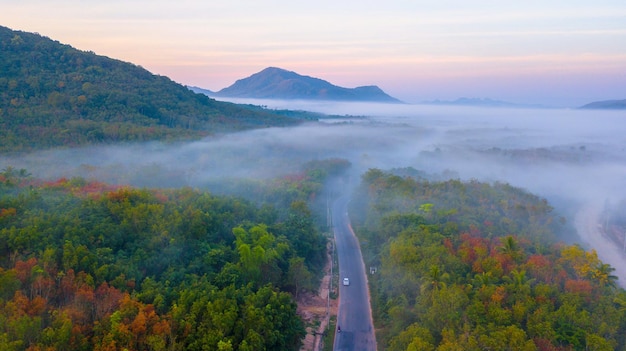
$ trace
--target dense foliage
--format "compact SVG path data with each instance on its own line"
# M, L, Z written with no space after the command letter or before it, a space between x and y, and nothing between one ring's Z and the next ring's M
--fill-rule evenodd
M616 286L616 277L611 274L614 269L599 260L595 251L586 251L578 245L556 244L554 232L564 224L555 218L547 201L505 184L490 184L453 180L432 182L394 175L377 170L371 170L363 176L363 183L353 202L354 224L361 239L367 266L378 266L378 271L369 278L380 350L626 350L626 292Z
M326 239L316 228L307 204L317 187L298 188L297 184L321 182L325 161L312 165L321 171L306 170L302 177L291 177L288 181L272 183L277 194L285 193L284 187L298 189L284 209L268 205L259 205L240 198L221 196L187 188L154 190L112 186L79 178L47 182L34 180L23 170L7 169L0 173L0 350L297 350L304 334L304 326L297 314L293 297L300 289L313 287L324 262L320 258L326 248Z
M159 140L186 137L198 137L214 133L269 126L281 126L297 124L297 119L277 115L268 110L249 108L234 104L216 101L201 94L197 94L165 77L154 75L141 67L88 52L83 52L36 34L11 30L0 26L0 152L26 150L34 148L123 141Z

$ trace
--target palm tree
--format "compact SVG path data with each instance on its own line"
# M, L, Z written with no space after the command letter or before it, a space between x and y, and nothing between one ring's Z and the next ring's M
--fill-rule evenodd
M514 236L510 235L502 240L503 247L500 247L500 251L504 254L510 256L513 261L518 262L522 255L521 254L520 248L518 243Z
M428 274L422 278L423 283L420 287L420 291L423 293L430 292L434 292L446 286L445 281L449 279L449 274L442 271L438 265L432 265L429 270Z
M525 270L518 271L517 268L510 272L510 276L505 276L503 279L509 283L509 287L513 290L513 295L518 296L524 296L530 294L531 290L531 286L535 279L528 279L527 275Z
M487 272L483 272L474 276L473 282L476 287L480 287L484 286L493 285L496 281L496 280L493 276L491 271Z
M596 269L593 273L593 277L599 282L602 287L607 286L612 287L616 287L616 282L618 278L617 276L611 274L615 269L609 264L603 263L599 263Z

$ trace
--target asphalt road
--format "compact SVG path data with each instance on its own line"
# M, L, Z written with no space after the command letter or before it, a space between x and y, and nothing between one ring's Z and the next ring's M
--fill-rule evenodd
M333 349L337 351L349 350L368 351L377 349L374 329L372 319L367 279L363 260L358 241L351 228L347 212L348 197L344 196L335 201L332 208L332 216L336 248L339 264L339 299L337 323L341 328L341 332L336 332L334 345ZM344 286L342 282L345 277L349 278L350 286Z

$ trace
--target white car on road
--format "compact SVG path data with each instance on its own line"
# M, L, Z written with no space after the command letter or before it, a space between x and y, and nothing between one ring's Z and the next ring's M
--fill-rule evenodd
M349 286L350 284L349 278L344 278L343 281L343 285L345 286Z

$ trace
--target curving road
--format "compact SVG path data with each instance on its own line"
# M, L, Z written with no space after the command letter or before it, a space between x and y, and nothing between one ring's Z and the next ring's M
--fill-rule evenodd
M339 301L337 323L341 328L341 332L335 333L334 351L349 350L368 351L377 349L374 329L372 319L368 287L364 264L358 241L352 230L347 213L347 204L349 199L346 195L335 201L332 209L333 227L339 266ZM345 277L349 278L350 285L345 287L342 283Z

